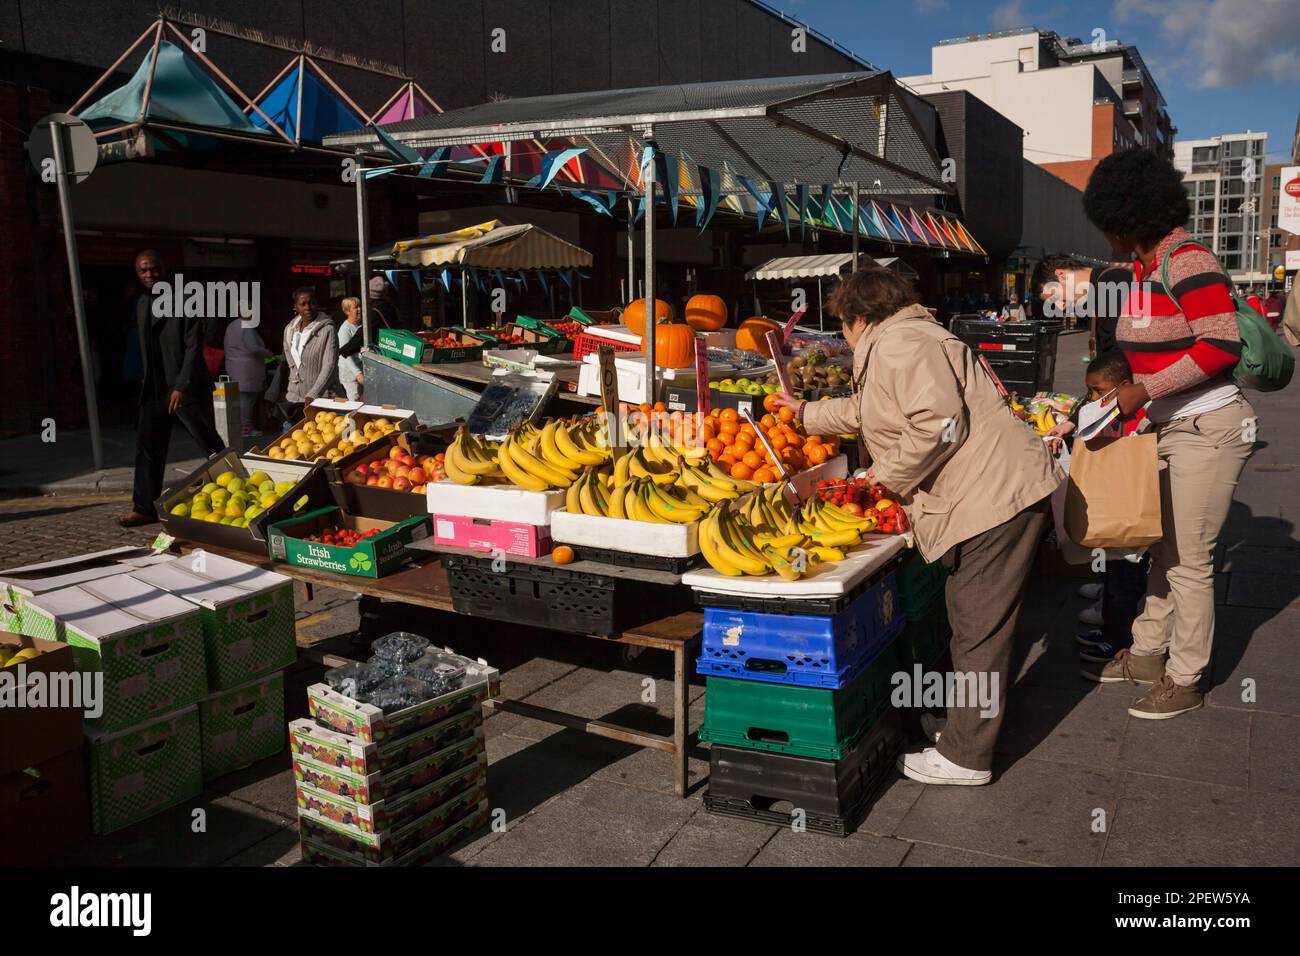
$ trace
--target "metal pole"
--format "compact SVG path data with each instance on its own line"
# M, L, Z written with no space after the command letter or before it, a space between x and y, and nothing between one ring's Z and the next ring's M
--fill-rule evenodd
M468 278L463 268L460 273L462 298L462 325L466 328L472 327L470 325L468 306Z
M646 205L645 228L645 335L643 339L643 349L647 357L646 401L652 404L656 401L655 392L656 368L656 329L657 299L654 279L655 177L655 162L648 162L643 171ZM645 135L646 150L654 150L653 130L647 129Z
M859 185L855 180L852 185L853 211L852 256L852 271L857 273L859 266L859 228L860 214Z
M77 330L84 389L87 403L87 414L92 446L92 453L95 470L101 470L104 466L103 451L93 370L75 232L65 165L63 133L64 128L61 123L51 122L50 129L60 210L71 285L71 293Z
M823 287L821 277L818 277L817 283L818 291L819 321L819 330L824 331Z
M363 340L363 347L368 348L371 343L368 298L368 226L365 191L365 181L363 152L359 147L356 151L356 163L355 174L358 240L358 273L360 285L359 294L361 309Z
M634 241L635 229L635 207L633 199L630 195L627 200L629 219L628 223L627 246L628 272L627 292L625 304L629 303L636 298Z

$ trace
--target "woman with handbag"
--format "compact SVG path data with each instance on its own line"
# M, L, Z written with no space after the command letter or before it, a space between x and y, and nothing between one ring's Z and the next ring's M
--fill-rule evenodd
M1049 497L1064 477L1039 437L1017 420L969 349L932 319L908 280L886 269L870 267L843 278L828 302L853 350L853 396L808 403L780 394L778 402L794 411L810 434L858 434L872 458L868 481L881 484L902 502L913 525L918 550L926 561L942 561L949 572L946 590L954 671L975 676L997 694L993 705L985 708L969 700L949 701L947 723L934 747L899 758L900 770L909 778L930 784L978 786L990 782L994 748L1004 712L1014 631L1029 570L1049 520Z
M1210 659L1214 632L1213 557L1243 466L1253 450L1256 415L1230 375L1243 353L1231 282L1212 252L1191 241L1183 227L1190 213L1181 173L1150 150L1129 150L1103 158L1090 177L1083 199L1086 214L1121 254L1132 256L1135 284L1123 308L1115 336L1133 371L1133 382L1118 388L1116 402L1126 418L1145 406L1158 440L1158 455L1166 465L1161 481L1162 540L1152 546L1148 590L1132 629L1133 645L1090 677L1104 683L1125 681L1152 686L1128 711L1134 718L1168 719L1203 706L1199 684Z

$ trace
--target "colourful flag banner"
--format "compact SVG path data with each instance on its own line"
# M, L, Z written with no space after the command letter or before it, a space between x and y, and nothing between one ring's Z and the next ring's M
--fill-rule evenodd
M700 165L698 169L704 200L696 209L696 223L702 233L709 224L718 207L721 194L721 178L719 173Z
M418 164L425 162L423 157L414 149L398 142L380 126L374 126L373 128L378 138L387 150L405 163Z
M450 147L439 147L432 152L430 156L426 159L418 174L420 178L431 178L438 169L438 167L449 162L450 152Z

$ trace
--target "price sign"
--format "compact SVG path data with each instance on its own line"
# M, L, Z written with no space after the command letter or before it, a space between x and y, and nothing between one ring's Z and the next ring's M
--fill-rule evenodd
M793 313L783 329L782 338L783 343L789 337L795 326L807 312L806 306Z
M697 399L697 410L701 420L710 412L709 367L706 342L704 338L697 335L694 340L696 389Z
M789 473L784 463L770 443L761 426L753 420L749 413L741 411L740 416L743 421L749 423L754 430L757 440L762 446L775 463L775 467L782 480L789 481Z
M607 347L601 347L598 352L600 373L602 406L605 410L607 427L611 449L616 451L626 448L621 407L618 398L618 381L614 349Z
M765 336L774 364L780 387L784 393L793 395L792 387L782 353L781 343L777 338L775 331L768 331Z

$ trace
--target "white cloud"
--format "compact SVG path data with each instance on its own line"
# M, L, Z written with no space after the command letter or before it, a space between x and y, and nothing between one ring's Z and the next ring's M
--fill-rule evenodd
M1162 41L1179 47L1179 55L1168 59L1192 88L1227 88L1245 86L1260 80L1277 84L1295 83L1300 75L1300 15L1293 0L1189 0L1173 4L1148 0L1126 0L1115 5L1116 20L1122 22L1144 17L1158 19Z
M994 25L998 30L1011 29L1027 25L1027 19L1023 9L1023 0L1005 0L993 10L992 17Z

